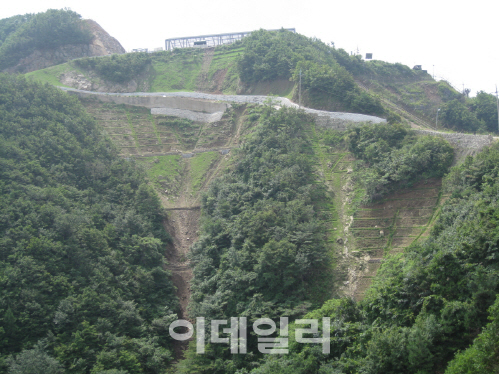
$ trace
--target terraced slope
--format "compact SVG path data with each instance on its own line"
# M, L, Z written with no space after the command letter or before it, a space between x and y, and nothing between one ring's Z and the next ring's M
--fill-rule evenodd
M357 276L354 297L358 300L362 298L381 264L383 257L403 252L403 250L424 235L429 233L428 229L441 203L441 179L433 179L416 183L412 188L403 189L389 195L379 203L362 207L356 212L351 229L357 250L351 254L362 260Z
M238 141L233 139L237 129L231 117L233 112L228 111L222 120L215 123L201 123L169 116L159 115L152 115L149 109L141 107L120 105L108 103L102 103L96 100L82 100L87 109L103 127L106 133L120 148L123 156L148 156L201 151L232 146Z
M313 129L316 143L314 148L317 161L317 170L320 183L325 183L331 199L323 204L323 210L330 215L328 238L335 249L335 265L334 274L339 296L348 296L360 300L371 283L384 257L402 252L415 241L427 235L441 203L441 179L424 180L410 188L402 189L387 196L383 200L371 205L360 205L361 191L355 189L351 179L353 164L356 160L352 154L345 150L333 148L324 144L319 133L320 129Z
M211 179L224 168L230 157L229 149L237 144L241 131L241 122L237 116L241 111L231 109L226 111L226 116L216 123L201 123L179 118L160 115L152 115L147 108L106 103L95 100L83 99L82 102L102 127L104 131L120 149L122 157L131 157L144 167L148 174L149 182L156 190L168 212L168 218L164 223L166 229L174 239L173 243L169 248L165 248L165 256L168 262L167 268L172 274L172 280L177 289L176 294L180 301L179 318L188 318L187 307L190 296L190 281L192 273L187 256L190 245L197 240L200 213L199 206L199 196L207 187ZM186 345L180 343L175 348L176 359L181 358Z
M123 156L136 158L147 170L150 182L159 194L165 207L170 210L170 225L169 230L176 239L175 248L170 251L171 270L178 281L179 290L188 295L188 283L191 275L186 258L187 250L196 237L199 212L191 209L199 206L199 197L219 171L223 169L229 160L229 149L237 146L243 131L244 105L228 109L220 121L213 123L194 122L189 120L161 115L154 115L146 108L100 102L96 100L83 99L83 103L101 124L106 132L120 148ZM346 150L332 148L323 143L321 134L322 128L311 125L310 131L315 141L314 147L319 183L324 183L329 192L330 199L323 202L323 211L329 216L329 241L334 250L335 263L333 271L339 294L361 299L385 256L401 252L415 240L425 235L439 205L441 181L435 180L427 181L388 196L382 201L374 205L359 207L361 191L356 191L350 175L356 158ZM187 297L184 293L180 298Z

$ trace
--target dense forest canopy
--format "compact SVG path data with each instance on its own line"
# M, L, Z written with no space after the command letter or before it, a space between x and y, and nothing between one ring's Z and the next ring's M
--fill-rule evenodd
M28 56L36 50L52 49L64 45L88 44L92 40L93 36L81 19L81 16L75 12L66 9L62 10L49 9L44 13L39 13L34 15L18 16L13 17L0 21L0 36L6 37L0 45L0 71L15 65L23 58Z
M306 131L307 125L313 120L309 116L294 109L284 108L278 111L269 104L264 107L254 107L247 120L258 124L238 154L233 168L211 184L210 189L203 199L203 217L202 234L199 240L192 248L192 261L194 265L194 278L192 282L192 302L190 308L192 317L202 316L210 320L243 316L252 322L262 316L298 316L313 304L321 303L329 292L327 279L319 274L327 272L329 264L323 214L315 207L315 203L324 197L324 189L315 183L315 176L312 171L313 153L310 138ZM252 354L245 357L233 357L226 346L214 345L209 347L207 357L194 355L182 365L185 372L207 373L211 370L230 373L256 359L254 355L256 344L253 338L247 345Z
M8 36L12 34L20 27L25 23L32 19L34 15L32 14L27 14L23 15L18 15L3 19L0 20L0 47Z
M110 369L119 369L127 373L161 373L172 359L171 344L167 334L169 322L176 319L177 302L169 274L164 268L163 251L170 238L162 226L163 212L156 194L147 186L144 175L132 162L121 159L110 141L102 137L96 125L76 99L49 85L42 86L16 77L0 75L0 225L0 373L23 362L61 366L68 373L95 373Z
M96 57L79 59L74 61L74 64L80 68L91 70L95 71L99 76L112 82L121 83L128 82L130 78L142 73L147 66L151 63L151 59L148 53L135 53L127 55L119 55L115 54L108 58L104 58Z
M342 110L369 114L382 115L386 112L379 99L360 89L355 82L352 73L361 69L362 63L356 56L350 56L342 50L337 50L314 38L309 38L283 29L279 31L271 31L259 30L252 33L241 41L245 51L238 63L238 70L241 81L245 83L258 82L279 79L290 79L298 83L302 74L302 84L309 101L309 106L327 109L339 104Z
M454 150L447 141L439 137L423 136L417 137L412 129L397 125L378 124L362 126L351 130L344 136L350 150L358 159L364 161L358 163L355 172L355 181L365 190L365 201L371 201L379 199L395 189L412 184L418 180L444 176L454 159Z
M444 102L441 109L441 120L445 126L459 131L478 132L498 132L498 113L497 100L493 95L480 91L474 98L468 99L460 95L456 98Z

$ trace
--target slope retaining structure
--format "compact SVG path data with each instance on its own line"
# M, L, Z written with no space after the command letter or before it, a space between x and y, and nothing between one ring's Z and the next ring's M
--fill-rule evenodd
M70 93L82 97L93 97L105 102L145 107L151 109L151 114L173 116L188 119L199 122L210 123L219 121L231 103L250 104L257 104L261 105L270 103L276 107L287 107L300 108L299 105L286 98L257 95L221 95L192 92L146 93L141 92L127 93L106 93L87 91L62 87L58 87ZM340 112L331 112L302 107L301 109L315 117L315 121L318 126L341 130L360 125L367 122L376 123L386 123L385 119L379 117L361 114ZM488 135L478 135L459 133L448 133L422 129L418 129L414 132L424 135L441 136L458 148L470 150L474 153L489 145L498 139Z
M413 130L417 133L424 135L438 136L444 138L450 143L458 148L474 150L478 151L487 146L493 143L496 139L490 135L478 135L459 133L447 133L429 130Z
M270 101L275 107L287 107L300 108L298 104L294 103L287 98L256 95L221 95L192 92L156 93L104 93L65 88L60 87L64 90L80 97L93 97L105 102L113 102L117 104L125 104L150 108L152 114L158 114L175 116L201 122L215 122L220 120L226 109L230 107L230 103L255 104L263 105ZM385 119L379 117L355 113L331 112L301 107L305 112L314 116L317 125L341 130L358 123L385 123Z

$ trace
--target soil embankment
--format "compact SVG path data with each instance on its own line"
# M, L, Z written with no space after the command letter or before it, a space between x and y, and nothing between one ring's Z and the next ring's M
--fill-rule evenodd
M188 253L190 245L197 240L199 223L200 210L187 209L183 210L169 210L169 218L165 223L165 228L173 238L173 242L166 253L166 257L168 261L167 269L171 271L173 282L177 289L176 295L179 299L180 305L180 309L178 315L180 319L189 319L187 308L190 295L190 281L192 278L192 270L188 258Z
M179 305L178 318L193 321L189 318L188 311L188 305L191 293L190 288L190 282L193 276L188 256L190 247L198 238L200 211L197 200L192 197L188 187L191 182L189 176L191 170L188 163L183 171L183 175L180 183L179 194L174 203L165 201L165 196L161 196L163 201L163 206L168 206L168 219L164 221L165 228L169 233L173 239L172 244L166 249L165 254L168 263L166 268L172 273L172 281L176 289L176 295L179 300ZM176 361L183 359L184 352L188 347L188 341L180 342L175 343L174 350Z

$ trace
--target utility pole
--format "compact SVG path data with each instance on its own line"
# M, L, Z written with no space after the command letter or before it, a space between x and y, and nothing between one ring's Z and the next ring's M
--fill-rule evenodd
M436 120L436 129L438 129L438 116L440 109L440 108L437 109Z
M497 85L496 83L496 93L495 91L496 95L497 102L498 118L498 132L499 130L499 99Z
M300 68L299 83L299 106L301 109L301 81L302 71Z

